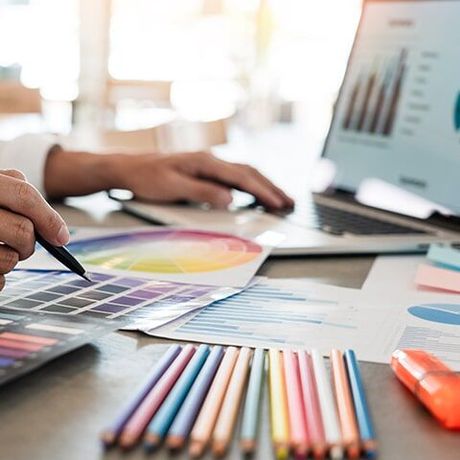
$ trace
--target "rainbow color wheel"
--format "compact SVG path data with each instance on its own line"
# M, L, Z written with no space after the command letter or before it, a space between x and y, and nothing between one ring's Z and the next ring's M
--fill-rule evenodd
M78 258L84 264L99 266L108 269L116 269L155 273L174 273L178 274L211 272L228 269L248 263L259 256L262 251L261 246L248 240L231 235L204 231L182 230L169 229L157 231L142 231L80 241L71 243L68 247Z

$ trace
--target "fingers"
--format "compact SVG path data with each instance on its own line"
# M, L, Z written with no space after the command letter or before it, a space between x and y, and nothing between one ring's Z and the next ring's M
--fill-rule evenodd
M245 165L231 163L218 159L209 154L197 154L199 162L199 174L203 177L221 182L229 187L238 189L252 194L259 201L264 205L271 208L279 209L293 206L294 202L282 190L277 187L268 179L260 173L255 168Z
M204 203L209 203L212 207L226 209L232 200L232 197L230 189L220 185L215 184L209 181L192 178L186 175L178 177L177 182L180 188L180 194L179 199L184 199L195 202Z
M33 224L34 229L44 237L48 241L53 244L60 246L66 244L69 240L69 233L66 225L57 212L52 209L36 189L31 185L26 182L15 172L8 171L0 175L0 207L5 208L30 220ZM3 223L8 225L8 221ZM16 174L17 177L12 177Z
M286 207L291 208L294 206L294 200L288 196L285 192L274 184L266 177L262 174L256 169L246 165L236 165L243 168L250 168L249 174L254 175L259 182L269 188L282 199L283 203L282 207Z
M6 169L0 171L0 174L14 178L24 181L26 180L26 177L21 171L13 169Z
M25 217L0 208L0 241L14 250L19 254L19 259L23 260L29 257L34 252L35 244L35 231L33 222L29 219Z
M19 261L19 257L18 253L11 248L5 245L0 245L0 275L4 275L12 271Z

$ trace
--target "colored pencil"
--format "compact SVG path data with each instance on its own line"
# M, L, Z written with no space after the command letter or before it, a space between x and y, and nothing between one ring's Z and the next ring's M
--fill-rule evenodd
M346 350L344 356L353 399L354 406L358 424L362 446L368 456L375 456L377 445L376 447L375 433L371 416L367 401L363 384L361 374L356 356L353 350Z
M325 433L326 441L330 450L330 454L332 458L343 458L343 449L342 440L337 411L330 382L327 373L323 357L318 350L312 350L311 355L315 378L317 385L322 418Z
M142 385L135 393L135 397L129 401L127 405L123 409L112 426L103 431L101 438L105 446L108 447L115 443L127 422L152 388L179 354L182 348L178 345L172 345L164 354L150 372Z
M305 412L308 433L314 457L317 458L324 458L327 448L322 420L317 387L313 370L311 356L303 350L298 352L299 369L302 388L303 401Z
M244 454L249 455L253 454L256 448L256 442L258 427L260 416L260 409L263 384L264 379L265 359L265 350L258 347L255 351L251 365L251 369L246 397L245 399L241 430L240 447Z
M353 402L342 352L334 348L331 352L331 358L332 372L336 398L339 418L342 434L343 442L349 458L354 459L359 458L360 454L360 440Z
M225 454L231 441L238 414L247 380L252 350L243 346L240 350L222 405L214 430L212 437L212 450L215 456L220 457Z
M285 381L290 383L286 384L290 434L290 440L291 448L295 454L297 459L304 459L308 455L309 447L309 442L305 415L303 401L298 361L296 353L291 350L283 350L283 361L284 365Z
M166 443L169 448L173 450L181 449L185 443L193 425L215 375L221 360L224 353L223 347L219 346L214 346L211 352L182 405L171 427L168 432Z
M192 358L163 403L151 421L144 437L144 447L148 450L152 450L158 446L166 434L195 380L209 354L209 346L201 344L197 349Z
M181 352L141 403L125 426L120 435L119 439L119 443L122 448L127 449L133 447L139 439L150 421L155 414L173 386L192 357L195 351L195 346L188 345L183 348Z
M287 403L286 388L284 376L283 367L280 351L276 349L269 349L269 377L270 399L271 429L272 427L272 440L275 453L278 460L283 460L288 458L289 454L289 424Z
M226 351L216 375L194 425L191 434L191 441L189 451L191 457L196 458L202 455L210 440L228 385L236 361L238 356L238 349L234 347L229 347Z

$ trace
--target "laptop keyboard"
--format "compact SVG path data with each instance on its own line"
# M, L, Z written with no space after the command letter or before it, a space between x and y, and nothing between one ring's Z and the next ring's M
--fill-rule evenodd
M364 216L310 201L310 202L297 206L294 212L287 216L289 220L302 226L307 225L309 228L316 229L335 235L351 234L358 235L420 234L427 233L427 232L369 217Z

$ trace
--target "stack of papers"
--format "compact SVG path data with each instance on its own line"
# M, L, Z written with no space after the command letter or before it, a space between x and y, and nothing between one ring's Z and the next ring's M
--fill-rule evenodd
M460 293L460 253L448 247L436 246L430 249L427 260L419 256L379 257L362 289L350 289L324 285L303 280L273 280L253 277L271 249L235 236L211 232L166 228L152 229L144 227L128 231L80 230L75 233L69 248L94 276L96 283L90 287L70 273L55 272L62 267L43 250L21 265L23 269L42 270L32 279L13 274L9 288L0 293L1 307L36 311L75 314L130 320L127 329L140 330L152 335L176 339L230 345L256 347L317 348L326 353L333 348L355 350L359 359L386 364L395 348L418 348L433 352L455 369L460 370Z

